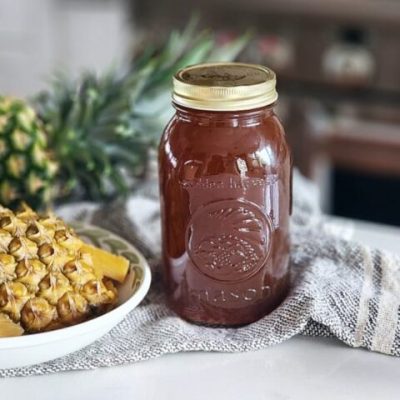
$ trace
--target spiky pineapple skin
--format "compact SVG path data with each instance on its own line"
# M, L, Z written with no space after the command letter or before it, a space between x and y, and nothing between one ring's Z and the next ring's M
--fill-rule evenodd
M0 96L0 203L11 208L17 207L21 201L27 202L36 208L48 204L54 191L54 182L58 164L52 158L48 146L44 127L32 108L22 100Z
M102 276L97 275L92 263L90 255L81 250L83 243L70 227L61 220L52 215L41 216L25 206L21 211L15 213L9 209L0 207L0 316L6 316L23 328L25 332L32 333L51 330L79 323L112 307L117 302L117 292L112 282Z

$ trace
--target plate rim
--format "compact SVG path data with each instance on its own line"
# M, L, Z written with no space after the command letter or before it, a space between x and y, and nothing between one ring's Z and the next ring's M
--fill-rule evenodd
M55 342L70 337L74 337L74 330L79 336L79 331L82 327L86 328L84 333L92 332L96 327L105 325L110 316L116 316L122 313L122 319L142 301L148 292L151 284L151 270L147 261L141 252L132 244L125 239L111 231L92 224L82 223L78 221L74 221L68 224L79 226L78 229L83 228L94 229L102 231L124 243L129 247L134 249L139 259L138 265L142 270L143 274L142 281L136 291L124 302L106 313L84 322L71 326L51 331L25 335L14 337L10 337L0 338L0 350L21 347L32 347L46 343ZM117 325L115 323L110 330Z

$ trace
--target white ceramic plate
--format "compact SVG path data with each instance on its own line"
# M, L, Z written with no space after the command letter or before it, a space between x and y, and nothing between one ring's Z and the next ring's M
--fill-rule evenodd
M0 369L11 368L26 366L52 360L76 351L88 345L98 339L109 331L116 325L132 310L142 301L149 289L151 280L151 274L150 269L145 259L136 248L121 238L107 231L94 226L75 224L74 226L77 233L87 242L111 251L116 254L122 255L129 259L131 264L129 273L124 283L118 286L119 296L119 304L116 308L105 314L77 325L53 331L10 338L0 338Z

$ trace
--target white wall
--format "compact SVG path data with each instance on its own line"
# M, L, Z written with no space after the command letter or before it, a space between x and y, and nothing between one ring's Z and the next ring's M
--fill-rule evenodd
M128 23L128 14L125 0L0 0L0 93L22 96L31 95L46 85L46 81L51 77L51 73L58 69L64 70L71 74L75 74L82 69L93 68L100 70L107 68L110 64L119 62L125 58L129 49L132 30Z

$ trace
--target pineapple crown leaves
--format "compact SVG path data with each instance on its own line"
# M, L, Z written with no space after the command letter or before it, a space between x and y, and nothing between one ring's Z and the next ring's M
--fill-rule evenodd
M248 34L228 44L217 46L214 36L206 31L197 34L197 21L193 18L183 32L173 31L164 46L159 49L148 47L132 63L128 70L122 73L111 70L101 75L86 70L76 81L61 75L56 76L49 90L40 93L33 101L40 116L48 128L49 146L53 151L59 164L60 198L67 198L72 196L95 200L102 200L125 194L131 189L136 181L144 174L148 160L148 150L157 144L163 128L172 115L170 100L171 77L177 70L187 65L214 60L227 61L234 59L248 41Z

